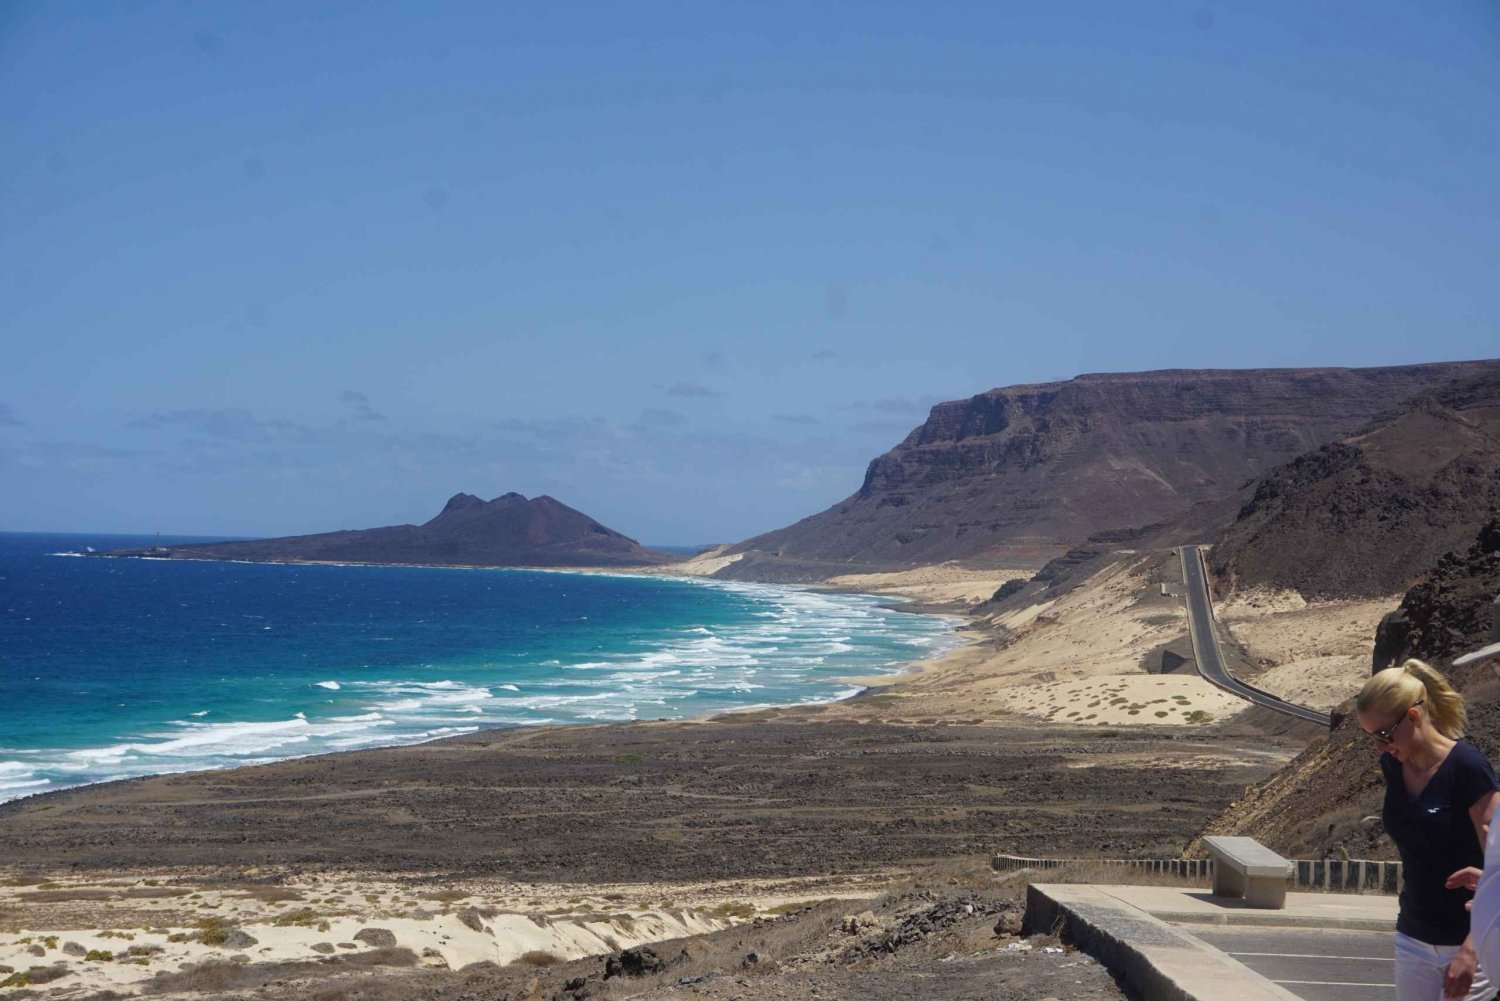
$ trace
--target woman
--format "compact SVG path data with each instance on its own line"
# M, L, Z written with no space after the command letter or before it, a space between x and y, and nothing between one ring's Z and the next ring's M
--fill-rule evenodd
M1403 665L1375 673L1359 692L1355 705L1358 724L1384 750L1379 763L1387 786L1381 820L1399 849L1404 871L1397 926L1395 979L1397 1001L1436 1001L1441 998L1489 999L1495 990L1477 964L1473 942L1469 939L1468 891L1444 885L1457 869L1483 864L1482 833L1495 809L1500 781L1483 754L1462 738L1466 717L1462 698L1439 672L1419 660L1409 660Z

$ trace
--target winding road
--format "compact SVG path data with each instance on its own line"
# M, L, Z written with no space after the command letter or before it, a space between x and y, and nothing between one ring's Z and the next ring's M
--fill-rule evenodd
M1226 669L1214 625L1213 613L1201 546L1185 546L1177 548L1183 571L1191 639L1198 671L1205 680L1230 693L1273 710L1328 727L1331 721L1328 714L1289 702L1237 679Z

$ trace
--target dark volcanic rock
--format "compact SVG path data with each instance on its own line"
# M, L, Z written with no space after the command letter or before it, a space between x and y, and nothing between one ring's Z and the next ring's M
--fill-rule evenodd
M646 946L624 950L616 956L607 957L604 978L609 979L621 976L640 977L660 972L666 969L671 963L658 954L653 948Z
M1395 403L1424 390L1500 368L1500 362L1474 362L1391 368L1158 372L1083 376L1064 382L1004 388L934 407L928 420L895 448L871 462L859 492L826 511L737 546L748 557L726 569L723 576L774 576L776 560L794 564L804 576L839 572L850 564L887 566L1029 552L1040 563L1095 533L1168 521L1199 502L1228 495L1269 468L1351 433Z
M1377 596L1399 592L1451 550L1467 545L1491 511L1500 505L1500 371L1422 394L1343 440L1302 455L1259 479L1249 500L1214 546L1209 564L1222 586L1268 585L1296 589L1307 597Z
M452 497L438 515L423 525L404 525L273 539L175 547L151 551L151 555L261 561L309 561L402 564L506 566L613 566L661 564L674 561L676 557L649 549L546 495L529 500L518 493L508 493L489 502L462 492Z
M1409 590L1397 610L1387 615L1378 626L1372 667L1375 671L1410 657L1443 662L1492 641L1496 596L1500 594L1500 509L1480 531L1476 543L1465 553L1451 553L1444 557L1426 580Z

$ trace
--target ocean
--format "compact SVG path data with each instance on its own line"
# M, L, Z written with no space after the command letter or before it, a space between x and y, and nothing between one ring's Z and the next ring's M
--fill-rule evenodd
M890 599L729 582L600 573L89 558L68 553L150 546L155 537L0 533L0 801L81 784L152 774L252 764L318 753L417 742L494 727L689 717L753 706L827 702L857 692L843 677L887 673L956 645L953 619L891 610ZM208 540L163 537L163 545Z

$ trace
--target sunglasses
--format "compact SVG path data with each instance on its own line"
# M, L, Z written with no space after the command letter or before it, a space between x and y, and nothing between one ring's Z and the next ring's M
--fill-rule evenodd
M1393 741L1395 732L1409 717L1410 708L1414 708L1423 704L1424 699L1419 699L1401 714L1395 722L1385 728L1373 731L1366 731L1369 737L1380 744L1388 744Z

